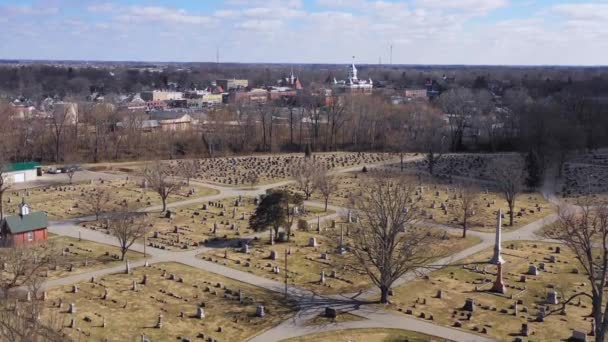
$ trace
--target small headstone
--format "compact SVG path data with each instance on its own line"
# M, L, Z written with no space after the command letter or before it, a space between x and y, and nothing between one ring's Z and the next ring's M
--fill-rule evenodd
M474 299L470 298L467 298L463 307L464 312L465 311L469 311L473 313L475 304Z
M256 316L259 317L264 317L265 315L265 307L262 305L258 305L256 308Z
M576 330L573 330L572 335L572 336L570 339L570 341L581 342L586 342L587 340L587 335L585 332Z
M197 306L196 316L194 316L198 319L202 319L205 318L204 308L199 306L198 308Z
M559 303L559 301L557 297L557 292L552 290L547 293L546 303L548 304L555 305Z
M539 274L537 267L534 265L530 265L528 269L527 275L533 275L535 276Z
M315 237L310 237L308 242L308 246L311 247L316 247L318 246L317 241Z

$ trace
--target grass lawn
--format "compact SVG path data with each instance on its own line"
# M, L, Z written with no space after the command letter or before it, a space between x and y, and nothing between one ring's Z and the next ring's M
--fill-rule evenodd
M166 249L194 249L200 245L218 243L233 239L239 239L243 236L255 233L249 227L249 219L255 210L254 199L247 197L241 197L237 207L236 203L240 198L234 197L193 205L171 209L174 217L168 218L163 214L151 213L151 224L153 228L147 239L148 245ZM305 206L306 211L300 218L307 219L312 219L318 216L325 216L333 213L333 211L324 212L322 208ZM99 222L91 222L83 225L87 228L105 230ZM214 233L214 225L217 226Z
M519 333L523 324L529 324L531 340L540 341L557 341L569 338L573 329L589 331L591 323L584 318L591 310L590 300L582 296L580 304L577 299L566 307L566 314L555 313L546 317L543 323L537 322L536 318L541 306L545 306L548 291L557 290L560 302L574 293L584 290L589 290L584 272L570 251L562 245L560 253L556 252L557 244L530 242L504 243L503 256L506 262L503 267L504 282L507 287L507 295L494 294L488 290L495 278L496 266L486 264L486 274L482 269L492 255L492 250L486 250L464 261L467 268L460 266L453 266L431 273L428 279L419 279L395 289L395 294L391 299L391 308L407 314L407 310L412 310L412 314L416 317L433 315L434 322L447 326L454 326L457 320L462 324L462 329L475 333L486 329L487 335L502 341L512 341ZM462 309L466 298L473 298L476 304L471 319L467 319ZM545 269L536 276L527 274L529 265L539 265L544 262ZM557 305L547 305L547 312L561 308ZM515 302L519 302L517 316L514 309ZM436 296L439 290L444 291L441 299ZM479 263L477 272L473 267L474 263ZM556 263L550 262L552 257L556 257ZM521 281L522 276L526 276L526 282ZM575 269L581 272L575 274Z
M242 187L251 185L246 181L246 175L254 171L258 176L258 184L270 184L291 178L291 168L304 160L304 153L292 153L290 154L261 154L255 155L198 159L196 161L199 171L193 179L228 186ZM395 159L397 155L385 153L369 153L329 152L327 153L313 153L315 160L327 169L341 169L359 165L365 165ZM122 163L105 163L85 165L87 170L121 174L126 173L139 173L145 168L146 162L124 162ZM169 163L176 170L181 160L163 161Z
M535 221L554 212L553 208L539 193L521 194L516 200L514 222L513 227L509 226L508 206L502 195L492 190L481 187L475 210L476 214L469 221L469 229L488 232L495 231L495 219L497 210L501 209L504 214L503 227L505 231L516 229ZM426 177L420 178L410 175L404 175L405 179L417 189L417 196L421 198L418 205L423 211L424 219L429 222L448 225L461 228L460 222L456 217L460 214L453 209L455 201L455 190L453 185ZM370 178L370 174L357 171L338 175L338 189L329 197L329 203L341 207L354 207L354 200L361 192ZM310 198L322 204L324 200L319 192L315 192ZM284 187L294 191L298 191L295 183ZM446 205L446 210L442 209L442 204Z
M102 188L107 190L110 194L111 201L108 205L108 211L116 207L125 201L134 208L142 208L161 204L159 195L150 189L146 190L134 181L130 180L119 181L98 181L69 185L43 187L34 189L8 192L4 199L4 207L8 214L14 214L18 213L18 206L23 197L33 210L47 212L49 219L54 220L88 216L94 214L94 209L87 204L91 202L86 195L96 188ZM198 186L185 186L178 192L169 196L168 203L175 202L195 197L199 197L216 194L217 190ZM191 189L195 191L190 193Z
M53 244L57 255L53 258L48 275L49 280L77 274L124 264L125 262L120 260L120 249L117 247L110 246L85 240L80 241L76 238L61 236L50 234L48 241ZM143 254L129 250L126 255L129 260L134 261L142 258Z
M168 263L154 265L148 268L135 268L132 274L117 274L105 276L94 283L86 282L80 283L78 293L71 293L72 286L59 287L49 291L48 295L46 315L52 315L58 313L65 326L63 331L75 340L100 341L140 341L142 333L152 341L169 341L188 336L192 340L211 337L220 341L244 341L268 329L291 316L294 312L293 303L285 301L282 295L179 264ZM259 304L265 307L265 317L256 317L256 310ZM198 306L203 306L205 316L202 320L195 317ZM74 303L77 309L75 314L67 313L68 303ZM155 328L160 313L163 315L162 328ZM72 319L76 321L76 329L67 327ZM108 300L101 299L106 289L109 295ZM239 290L242 291L243 303L239 302ZM137 282L137 290L133 292L132 283ZM147 278L147 285L142 283L145 274ZM102 327L104 318L107 325ZM60 301L64 304L58 309Z
M251 240L249 244L249 254L243 253L241 248L224 247L216 249L201 256L204 260L215 259L227 266L278 281L283 282L285 275L285 254L289 249L292 254L288 254L288 284L308 289L320 294L334 294L364 290L372 286L365 272L353 266L357 265L351 253L339 254L336 250L338 228L330 228L331 223L322 223L322 232L316 232L316 223L308 232L296 231L289 242L283 242L269 245L269 234L264 234L259 238ZM435 247L446 253L451 254L479 243L479 239L472 237L465 239L447 233L440 246ZM443 236L443 231L421 227L439 236ZM318 247L309 247L310 238L316 238ZM276 260L272 260L270 256L272 251L278 252ZM340 227L346 221L342 219L336 223L336 227ZM322 271L325 275L325 283L320 282ZM322 253L328 254L328 259L323 259ZM279 273L275 273L275 267L279 267ZM347 243L349 236L344 236Z
M400 342L406 341L413 342L444 342L445 340L418 333L403 330L393 329L348 329L342 330L314 334L285 340L282 342L320 342L331 341L342 342Z

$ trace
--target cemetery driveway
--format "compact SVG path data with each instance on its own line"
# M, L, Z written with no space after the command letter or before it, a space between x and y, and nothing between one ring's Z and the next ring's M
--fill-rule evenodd
M362 316L364 320L317 326L307 326L301 318L290 319L252 339L252 341L273 341L320 332L359 328L391 328L409 330L457 341L493 341L486 337L416 319L404 314L394 313L366 305L361 299L372 298L378 294L375 288L359 293L343 294L331 296L319 296L305 289L289 286L288 295L297 302L303 310L299 313L300 317L311 317L321 312L327 306L347 308L354 314ZM209 251L212 247L203 247L190 251L168 251L147 247L148 263L176 262L217 274L276 292L284 292L283 283L224 266L219 263L198 259L197 255ZM271 184L258 186L255 190L235 188L202 182L191 181L195 184L219 190L218 194L185 200L168 204L169 209L239 196L254 196L264 193L269 189L291 184L291 179ZM492 246L494 242L494 234L470 231L469 234L481 237L481 243L437 261L434 266L410 272L396 282L395 286L402 285L422 274L426 274L438 268L455 263ZM74 237L88 240L114 246L119 245L113 236L100 232L78 227L83 218L51 222L48 230L55 234ZM553 214L531 223L515 231L503 234L503 241L522 240L538 240L537 231L557 220L557 215ZM123 272L125 265L112 267L48 281L44 284L44 288L68 285L109 274ZM319 220L327 220L336 218L345 212L346 208L329 205L329 209L334 210L334 214L322 216ZM362 165L335 171L335 173L348 172L361 169ZM144 245L137 243L130 249L143 253ZM322 203L306 200L305 205L323 207ZM153 206L141 210L148 211L161 211L161 206ZM132 267L144 266L144 259L131 263ZM394 160L367 166L380 166L396 162ZM456 228L440 225L432 225L438 228L453 230ZM421 159L422 155L406 159L408 161ZM308 221L312 224L317 223L317 217ZM545 196L551 196L552 192L548 190ZM243 238L251 238L257 234Z

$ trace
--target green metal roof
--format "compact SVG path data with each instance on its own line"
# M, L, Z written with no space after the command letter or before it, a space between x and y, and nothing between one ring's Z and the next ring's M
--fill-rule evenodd
M12 163L8 165L8 171L10 172L17 171L32 170L38 168L36 167L40 167L40 163L36 162L23 162L19 163Z
M11 233L15 234L28 232L48 227L48 219L46 213L42 212L34 212L24 216L18 215L5 217L5 221L7 226Z

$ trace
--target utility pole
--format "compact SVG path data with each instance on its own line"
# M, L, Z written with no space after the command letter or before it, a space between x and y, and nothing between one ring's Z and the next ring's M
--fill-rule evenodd
M288 294L288 250L286 247L285 252L285 262L284 269L285 267L284 274L284 278L285 290L284 288L285 294L285 298L287 298Z

